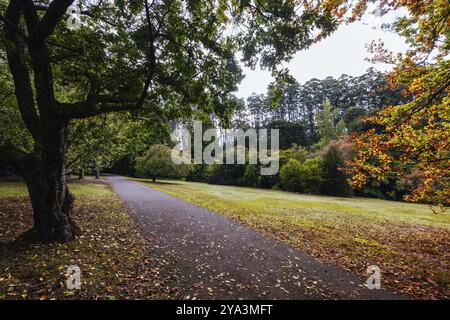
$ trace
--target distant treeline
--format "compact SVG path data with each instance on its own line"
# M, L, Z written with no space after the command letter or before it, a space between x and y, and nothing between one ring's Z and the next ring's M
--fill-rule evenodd
M315 117L323 108L324 101L328 99L336 115L335 122L343 121L348 132L364 131L368 128L362 121L363 117L371 114L385 106L401 104L407 102L408 98L403 96L400 89L393 90L389 84L385 74L370 67L363 75L356 77L343 75L337 79L330 77L322 80L316 79L310 80L304 84L295 83L269 87L267 94L258 95L254 94L248 98L244 108L237 112L233 123L233 127L280 128L280 149L288 148L293 144L309 147L319 142L321 137Z
M364 131L370 128L362 119L386 106L405 103L410 99L402 94L401 89L393 90L389 84L386 75L371 68L364 74L358 77L343 75L337 79L330 77L323 80L313 79L303 84L293 83L269 87L267 94L250 96L240 110L235 114L232 128L263 128L280 130L280 172L274 176L259 176L259 165L195 165L187 176L187 180L207 182L214 184L226 184L280 189L299 192L345 196L353 194L400 200L411 184L411 178L405 178L382 181L373 181L361 190L352 190L347 183L345 172L346 163L354 156L354 146L348 139L350 134Z

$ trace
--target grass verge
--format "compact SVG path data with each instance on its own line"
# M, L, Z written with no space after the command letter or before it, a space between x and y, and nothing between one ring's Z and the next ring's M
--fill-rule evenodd
M160 262L150 256L151 244L141 233L139 229L133 222L125 205L116 195L106 182L87 180L83 183L71 182L70 187L76 197L75 210L75 218L82 231L81 237L72 243L62 244L47 244L27 243L14 241L24 232L32 227L32 213L25 186L21 181L0 182L0 299L166 299L171 293L159 278ZM67 268L71 265L78 265L81 270L81 290L68 290L66 286Z

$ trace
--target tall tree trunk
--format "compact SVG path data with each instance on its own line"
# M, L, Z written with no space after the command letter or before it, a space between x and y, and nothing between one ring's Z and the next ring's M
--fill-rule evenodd
M80 180L84 179L85 174L84 173L84 169L80 169L79 172L79 178Z
M33 208L34 216L34 227L31 233L42 241L55 241L66 242L74 240L80 231L72 217L73 211L74 196L70 192L66 182L64 162L67 138L67 125L58 125L51 129L47 129L42 145L36 149L32 156L33 166L28 166L29 170L25 174L25 178Z
M100 169L97 167L94 168L95 177L96 179L100 179Z

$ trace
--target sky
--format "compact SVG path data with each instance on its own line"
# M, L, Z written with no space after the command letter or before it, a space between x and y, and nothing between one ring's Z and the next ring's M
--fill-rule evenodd
M354 76L358 76L364 73L368 68L373 67L377 70L384 71L390 70L391 66L377 64L375 65L364 60L371 55L367 50L366 45L375 40L381 39L385 44L386 48L394 52L404 52L407 48L403 38L392 32L383 31L380 27L381 23L391 21L394 16L377 17L370 15L366 15L363 20L349 25L341 25L338 30L333 33L329 37L314 45L305 51L298 52L292 60L284 66L290 70L290 74L296 78L298 82L303 83L313 78L323 79L329 76L338 77L343 74ZM246 99L254 92L258 94L265 93L268 85L273 79L268 71L257 69L253 70L243 67L245 78L239 86L237 97Z

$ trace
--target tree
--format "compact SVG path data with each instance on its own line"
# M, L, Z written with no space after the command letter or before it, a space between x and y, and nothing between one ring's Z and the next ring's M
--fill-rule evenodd
M337 121L337 114L338 110L336 109L333 110L330 102L327 98L323 103L323 110L317 112L315 119L317 124L318 132L320 137L319 146L323 147L327 145L330 141L337 138L345 132L345 126L343 121Z
M110 166L113 162L121 157L129 147L127 132L127 122L121 120L118 115L108 115L106 114L101 116L79 120L69 128L68 139L68 153L66 159L66 168L71 169L78 169L82 177L84 170L89 169L93 170L98 180L101 169Z
M394 56L384 48L382 44L373 43L370 49L375 53L373 61L395 64L394 68L390 75L390 83L395 88L402 86L405 96L411 96L411 102L387 105L384 109L366 120L373 128L353 138L359 148L359 152L355 160L351 163L353 176L351 183L354 187L362 188L372 179L382 180L413 175L422 181L404 197L405 201L423 202L439 206L444 210L450 203L450 100L449 96L450 80L450 62L448 58L450 47L450 7L447 0L436 0L396 1L384 1L380 5L384 11L404 7L409 11L408 16L400 17L391 25L392 29L404 37L411 48L403 55Z
M208 172L208 165L206 164L194 164L193 166L192 164L192 169L189 173L186 178L187 181L198 182L207 182Z
M288 148L293 142L308 147L318 142L320 138L315 117L319 112L323 112L323 104L325 100L329 100L335 114L334 124L339 123L342 119L350 132L359 132L371 128L368 124L362 123L363 118L379 110L387 104L396 104L409 102L409 97L404 96L401 91L401 87L394 89L389 86L387 74L369 68L362 76L354 77L343 74L338 78L328 77L322 80L312 79L301 85L294 80L286 81L280 83L276 82L270 85L266 94L257 95L253 94L248 98L244 114L239 114L235 116L241 124L244 117L248 118L250 126L257 127L279 126L281 132L280 137L286 139L280 141L281 148Z
M265 123L268 116L270 110L267 99L264 95L260 95L252 94L247 100L246 108L250 116L250 123L254 128L258 128L262 127Z
M276 120L266 123L267 129L279 129L279 145L280 149L285 149L290 148L293 144L304 145L302 146L308 145L308 139L306 130L304 125L300 122L290 122L282 120Z
M157 178L178 178L185 177L188 173L187 169L187 165L176 165L172 162L171 157L171 150L168 146L162 145L153 145L140 157L136 158L136 174L140 177L147 178L151 178L154 183Z
M32 233L40 239L66 241L74 239L79 231L71 215L74 199L67 186L65 178L65 156L67 149L68 128L72 120L86 118L110 112L129 111L139 114L149 113L177 118L191 114L194 109L224 117L230 116L235 103L230 103L229 96L242 77L234 53L242 49L244 62L252 68L258 62L276 73L276 65L291 58L293 54L326 36L338 27L335 15L344 4L325 1L325 5L313 5L307 2L300 11L298 1L229 1L221 0L217 2L172 0L148 1L81 1L83 24L78 30L68 30L66 12L75 0L34 1L30 0L0 0L0 18L5 29L1 38L14 84L17 103L23 122L33 139L33 151L20 154L22 172L27 185L34 213L34 226ZM227 32L235 25L240 25L240 32Z
M347 179L341 169L345 166L344 159L340 151L336 146L332 144L328 148L328 149L323 156L323 180L321 190L322 193L337 196L348 196L352 195L352 190L348 184Z

